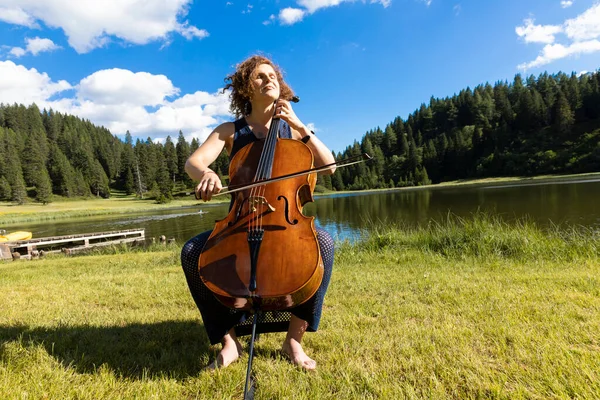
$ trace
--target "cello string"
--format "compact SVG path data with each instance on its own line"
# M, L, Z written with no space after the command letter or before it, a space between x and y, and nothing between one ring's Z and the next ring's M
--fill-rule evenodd
M266 145L267 147L267 162L263 178L268 179L271 177L274 159L276 145L277 141L277 137L279 126L279 118L273 118L271 122ZM266 190L266 184L261 187L261 197L264 197ZM263 229L263 220L262 216L263 214L261 211L260 225L260 229ZM264 206L266 207L266 203Z
M276 118L276 106L277 102L275 100L273 114L263 149L263 152L261 156L264 156L264 162L261 167L261 180L269 179L271 174L273 163L279 125L279 118ZM258 229L263 230L263 212L265 205L261 200L260 205L260 211L257 217L258 221L257 220ZM259 197L264 197L266 190L266 185L261 185L258 191Z
M258 182L264 179L266 166L269 154L268 153L268 146L267 146L269 135L272 126L271 125L269 131L267 134L267 140L265 140L255 175L254 182ZM249 208L251 206L252 214L250 217L250 222L248 226L249 231L255 229L260 229L262 225L258 220L258 216L262 214L262 202L257 204L249 204ZM251 199L260 197L264 194L261 186L260 185L251 191L250 196Z

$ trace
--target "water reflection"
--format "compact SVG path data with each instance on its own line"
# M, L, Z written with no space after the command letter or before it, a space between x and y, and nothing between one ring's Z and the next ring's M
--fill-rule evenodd
M550 224L578 224L595 228L600 228L600 209L597 202L600 197L600 180L594 180L565 183L494 186L490 187L457 187L350 194L318 197L315 203L307 204L304 211L306 215L315 216L317 225L326 229L336 238L353 240L360 236L362 230L378 223L397 225L406 224L426 224L429 220L442 220L450 213L463 217L469 217L478 210L496 215L509 222L526 216L543 226ZM147 237L167 236L176 238L180 243L199 233L213 228L215 221L226 217L228 204L216 205L205 205L148 213L122 214L74 219L56 222L12 225L3 228L9 230L29 230L37 237L138 228L145 228ZM197 214L201 209L205 214Z
M317 216L320 224L324 226L338 226L336 232L342 236L351 232L369 227L371 223L383 222L389 224L424 224L431 220L442 220L450 213L463 217L469 217L478 211L496 215L508 222L527 217L544 227L550 224L577 224L595 228L600 226L600 210L597 199L600 194L600 181L595 179L588 181L579 181L568 184L562 182L551 184L512 185L504 187L459 187L393 192L350 196L321 198L308 208L308 213Z

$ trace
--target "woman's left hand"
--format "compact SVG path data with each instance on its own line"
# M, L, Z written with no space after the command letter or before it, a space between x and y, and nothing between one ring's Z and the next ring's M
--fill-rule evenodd
M289 101L284 100L280 99L277 103L276 115L280 117L282 120L286 121L291 128L297 131L299 131L305 126L299 119L296 115Z

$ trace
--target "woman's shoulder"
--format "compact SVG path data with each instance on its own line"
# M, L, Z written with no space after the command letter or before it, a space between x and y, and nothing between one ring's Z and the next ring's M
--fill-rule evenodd
M222 123L215 128L215 130L220 131L229 131L233 130L235 126L235 122L233 121L229 121L231 122L226 122Z
M235 126L234 122L224 122L216 127L214 130L219 136L223 140L233 136L235 132Z

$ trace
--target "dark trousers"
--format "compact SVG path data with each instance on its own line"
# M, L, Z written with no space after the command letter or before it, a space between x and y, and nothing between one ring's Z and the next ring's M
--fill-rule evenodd
M212 231L207 231L196 236L188 241L182 249L181 258L182 265L191 294L201 314L211 345L219 342L231 328L235 327L237 336L249 334L251 327L251 320L248 312L228 308L219 302L201 280L198 269L198 260L205 243ZM301 305L283 312L269 312L261 313L256 332L274 332L287 331L289 324L290 313L308 322L307 331L313 332L317 330L319 325L324 298L330 279L333 265L334 251L333 238L325 231L317 228L317 237L324 266L324 275L320 286L316 293L307 301Z

